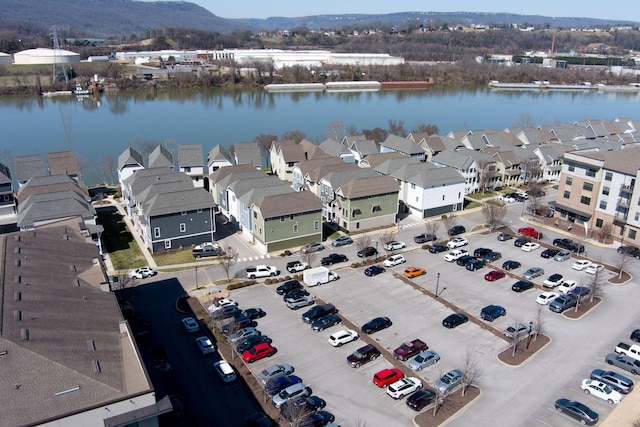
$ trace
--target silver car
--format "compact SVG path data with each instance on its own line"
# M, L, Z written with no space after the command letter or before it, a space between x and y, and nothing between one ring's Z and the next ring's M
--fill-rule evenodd
M289 401L303 397L311 396L312 390L303 383L298 383L288 387L281 391L277 394L273 396L272 401L276 408L280 408L283 404Z
M440 360L440 356L434 351L430 350L426 350L421 352L417 355L409 362L408 366L414 371L419 371L424 368L436 363Z
M237 331L232 334L227 338L230 343L234 343L254 335L261 335L261 332L257 330L253 327L247 327L241 329Z
M544 275L544 269L543 269L539 267L533 267L524 272L523 277L530 280L531 279Z
M294 367L288 364L275 364L264 369L258 376L258 380L264 385L272 379L276 377L284 375L288 375L294 372Z
M553 260L560 262L567 260L571 258L571 252L568 250L562 250L554 256Z
M435 382L434 387L442 393L447 393L457 386L457 385L461 384L464 377L464 371L457 369L455 369L450 371L443 375L440 379Z
M315 301L314 301L313 297L312 297L308 295L304 295L297 298L286 301L286 306L292 310L297 310L297 309L311 305L313 305Z
M331 244L333 247L337 247L351 244L353 241L351 237L346 235L344 235L335 239Z

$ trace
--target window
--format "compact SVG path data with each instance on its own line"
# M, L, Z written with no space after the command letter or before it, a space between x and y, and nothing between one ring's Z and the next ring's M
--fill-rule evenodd
M159 238L161 236L160 227L155 227L154 230L154 236L155 238Z
M607 202L605 201L601 201L599 207L601 209L606 209L607 207Z
M183 211L182 210L181 215L185 216L183 215L187 215L187 211Z
M256 219L257 219L257 213L255 210L253 213L253 218Z
M636 221L640 220L640 212L636 212L635 217L634 215L634 220Z
M360 224L358 221L356 224L356 229L359 229L360 228Z
M586 172L586 176L591 177L595 177L596 173L596 170L592 169L588 169Z
M293 233L298 233L298 230L299 228L297 223L296 222L293 226Z
M583 204L588 205L590 204L591 198L590 197L582 196L581 195L580 202Z
M593 189L593 184L588 182L584 182L583 185L583 189L587 191L592 191Z
M283 216L280 217L280 222L284 222L285 221L285 217Z
M612 179L612 172L606 172L605 175L605 180L607 181L611 181Z
M596 221L596 227L601 228L603 224L603 220L599 218Z
M629 230L628 237L631 239L635 239L636 237L636 230Z
M171 240L165 240L164 243L164 248L167 249L171 249Z
M379 205L375 205L373 206L372 207L372 213L379 212L382 210L380 206Z
M352 217L356 217L354 216L359 215L361 214L361 212L359 208L355 208L352 212Z
M610 191L610 187L605 186L604 188L603 186L602 194L605 195L609 195Z
M445 195L443 195L442 198L443 202L445 199Z
M574 172L575 170L575 165L571 164L568 164L568 171L570 172Z
M191 167L185 167L183 168L185 173L190 173L191 171Z
M566 185L571 185L572 183L572 177L567 177L565 183L566 181Z
M317 220L315 221L314 222L314 230L318 230L319 228L319 221Z
M570 197L570 192L568 191L564 191L563 196L565 199L569 199Z
M415 189L416 187L414 183L411 183L410 187L411 189Z
M179 225L180 231L181 232L183 233L186 232L186 225L185 223L182 223Z
M201 209L200 207L198 210L197 208L197 213L202 213L203 211L202 207Z
M289 220L293 220L294 219L294 215L292 214L289 215Z

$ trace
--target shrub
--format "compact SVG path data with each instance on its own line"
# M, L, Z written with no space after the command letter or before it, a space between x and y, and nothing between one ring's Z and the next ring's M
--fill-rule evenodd
M274 281L270 278L268 278L265 280L265 284L272 284L273 282Z

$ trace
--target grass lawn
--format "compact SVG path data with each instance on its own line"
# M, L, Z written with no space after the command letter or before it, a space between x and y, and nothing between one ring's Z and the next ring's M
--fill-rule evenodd
M470 194L465 197L470 198L474 200L482 200L493 197L498 196L498 193L492 192L493 191L488 191L483 194L480 192Z
M476 201L472 201L467 198L465 198L463 203L464 205L464 209L471 209L479 207L483 206L482 205L481 203Z
M188 263L192 263L196 261L193 256L190 248L186 248L175 252L171 252L159 254L153 256L158 266L167 265L183 264ZM209 265L209 263L206 264Z
M140 267L146 265L146 261L139 247L126 227L125 223L121 216L115 208L111 209L97 209L98 223L104 226L103 240L115 270L125 270Z

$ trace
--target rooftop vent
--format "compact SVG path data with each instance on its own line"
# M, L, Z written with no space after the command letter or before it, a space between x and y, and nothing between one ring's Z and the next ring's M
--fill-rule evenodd
M20 267L21 265L21 261L20 259L16 259L14 260L14 264L16 267Z
M80 283L79 279L74 279L74 286L76 287L80 287Z
M19 254L21 252L21 248L19 247L15 247L14 249L14 253L17 254Z
M93 362L92 360L93 372L97 374L100 373L101 373L101 368L100 363L98 360L94 360Z
M14 278L14 283L19 284L21 283L21 276L17 275Z
M15 234L14 239L16 242L20 242L21 241L21 237L20 235L16 235Z
M63 240L69 240L69 236L66 234L65 234L62 236Z
M76 271L76 266L74 265L70 265L70 271L72 272L76 272L77 270Z
M16 292L18 291L14 292L14 301L21 301L21 292Z
M21 321L22 319L21 311L20 310L16 310L12 313L14 313L14 320L17 321Z
M29 329L27 328L21 328L20 333L22 342L23 341L28 341L29 339Z
M80 390L80 386L77 386L69 389L54 393L54 396L60 396Z
M31 231L31 237L36 237L36 231Z
M89 350L94 352L96 351L96 347L95 342L92 338L91 340L88 340L87 343Z

